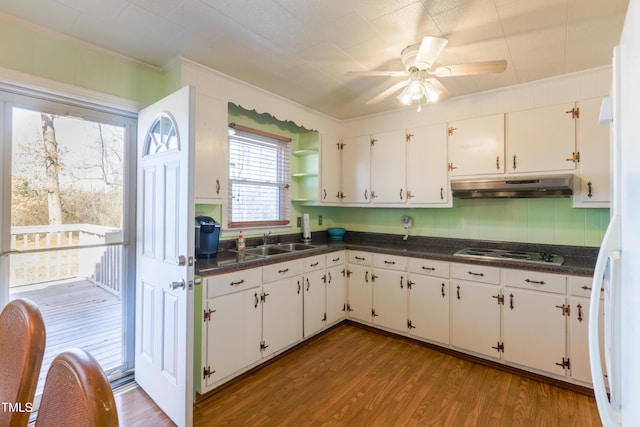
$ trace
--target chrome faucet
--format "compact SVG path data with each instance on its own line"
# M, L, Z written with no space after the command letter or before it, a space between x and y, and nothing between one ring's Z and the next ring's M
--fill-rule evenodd
M271 231L269 231L263 234L263 246L264 246L268 244L268 237L271 233Z

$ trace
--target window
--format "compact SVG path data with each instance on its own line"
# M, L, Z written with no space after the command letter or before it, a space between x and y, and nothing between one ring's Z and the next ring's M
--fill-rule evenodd
M240 228L245 227L286 225L290 223L290 187L289 183L291 146L290 139L244 127L236 124L231 124L231 128L235 130L234 134L229 136L229 199L228 208L229 228Z

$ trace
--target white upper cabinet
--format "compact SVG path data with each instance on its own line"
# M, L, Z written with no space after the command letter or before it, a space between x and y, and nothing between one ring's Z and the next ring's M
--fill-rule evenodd
M422 204L450 206L450 197L447 167L447 153L446 124L442 123L408 130L406 137L406 198L408 203L418 205Z
M341 176L343 203L348 204L352 203L363 204L370 203L370 147L371 143L369 135L360 136L343 139L342 148L342 161Z
M201 93L196 94L196 105L195 136L196 144L194 177L195 181L195 203L210 203L219 204L226 197L227 167L227 146L228 110L226 102L215 99Z
M406 134L404 130L377 134L372 136L371 141L371 198L372 202L377 204L400 203L404 203L406 199L406 143L405 145Z
M320 204L334 205L339 203L341 199L340 181L341 159L341 142L339 138L329 135L321 134L321 173Z
M598 97L579 101L580 114L577 139L580 158L578 165L579 171L574 180L574 207L609 207L610 197L610 126L599 124L599 116L602 99Z
M506 114L506 133L507 161L506 166L508 174L518 174L534 172L565 171L572 171L576 169L576 163L578 159L576 149L576 121L578 117L575 103L564 104L509 113Z
M449 168L451 177L459 176L500 174L504 172L504 114L494 114L496 115L485 116L448 123L447 133L448 137Z

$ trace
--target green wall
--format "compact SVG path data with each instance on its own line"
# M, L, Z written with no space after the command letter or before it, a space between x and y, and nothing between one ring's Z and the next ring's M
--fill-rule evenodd
M0 67L11 69L47 79L101 92L146 104L150 104L165 95L164 78L162 73L128 59L98 52L25 26L5 16L0 16Z

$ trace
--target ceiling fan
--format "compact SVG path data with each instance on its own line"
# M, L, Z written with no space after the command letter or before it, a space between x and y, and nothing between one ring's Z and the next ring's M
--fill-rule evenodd
M401 53L401 59L407 71L378 71L348 72L347 75L368 76L406 77L409 78L395 84L367 102L367 104L374 104L379 102L396 92L404 88L397 98L405 105L410 105L417 101L419 105L418 112L423 102L430 103L444 100L452 96L448 90L433 76L440 77L474 75L504 72L507 66L507 60L499 60L451 65L445 65L431 68L448 42L446 38L431 36L425 36L421 43L410 45L403 49Z

